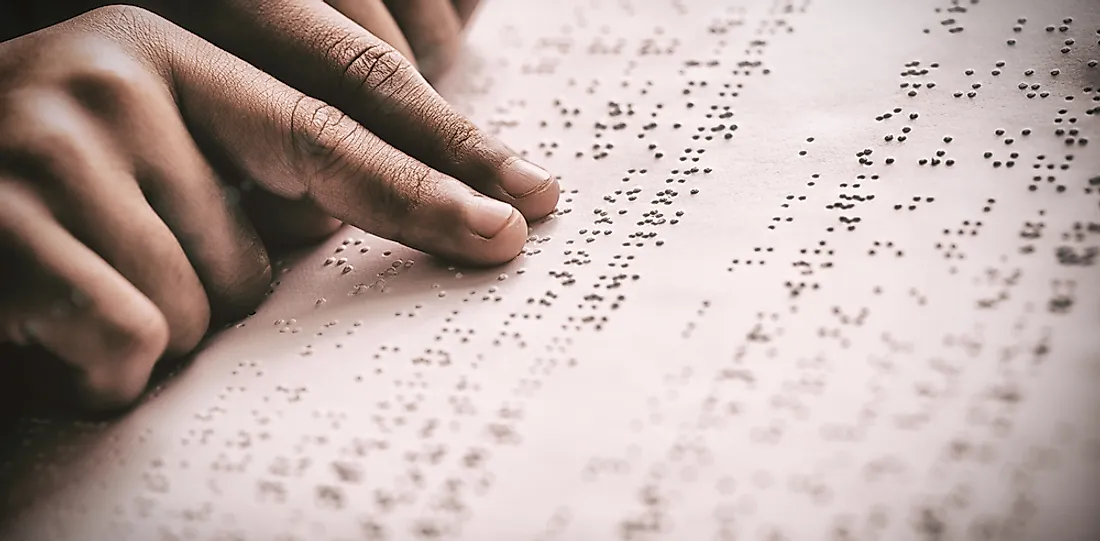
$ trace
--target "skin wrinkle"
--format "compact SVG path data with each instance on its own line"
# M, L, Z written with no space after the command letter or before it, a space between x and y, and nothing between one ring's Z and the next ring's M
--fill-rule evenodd
M382 42L371 41L364 44L361 37L340 32L325 49L325 53L322 58L329 59L342 58L345 54L350 53L350 58L342 63L338 78L337 93L342 93L342 86L347 84L349 71L362 56L370 54L376 49L383 46ZM337 49L342 49L342 54L336 54Z
M416 90L414 82L416 75L411 75L407 84L388 84L400 73L406 73L410 70L414 71L411 65L407 64L400 53L384 44L379 44L371 50L357 56L360 67L364 61L360 58L384 46L387 50L376 56L365 68L361 67L356 71L356 62L348 63L338 84L338 94L342 101L355 100L357 107L362 107L364 118L377 118L379 123L383 123L391 117L400 122L407 114L409 108L403 106L403 97ZM373 72L384 63L392 66L382 78L375 81L371 80ZM365 89L371 90L372 99L359 101L359 97L363 94ZM351 79L357 82L354 88L348 90L345 86Z
M434 99L434 90L426 89L410 97L416 90L411 84L403 88L399 86L384 102L392 106L384 117L397 119L412 116L443 119L438 123L447 127L442 130L449 137L454 137L454 130L461 126L474 132L479 132L475 126L443 103L437 103ZM465 173L467 161L463 156L463 152L449 148L445 137L426 137L417 141L418 145L427 145L413 156L421 160L428 156L436 157L435 161L447 166L452 166ZM474 148L479 150L484 144L483 136Z
M428 197L435 194L432 189L435 173L429 168L409 163L403 167L399 178L405 179L405 191L409 191L404 198L398 197L394 200L401 201L401 205L389 204L384 207L400 214L399 218L390 213L390 216L396 218L389 221L395 226L393 239L402 243L410 241L422 241L422 235L410 233L422 224L413 219L417 214L417 210L424 206L429 201Z
M364 36L342 31L337 24L337 29L327 31L321 30L317 33L323 36L320 40L325 41L325 37L335 35L333 42L324 48L326 53L323 58L338 58L333 52L342 48L352 53L350 59L344 62L339 73L340 77L336 81L336 96L359 96L364 88L369 84L371 75L376 68L391 54L397 54L396 65L401 67L403 56L388 44L371 35ZM355 87L348 90L347 85L353 80L357 81ZM361 66L366 63L365 71Z
M391 179L388 183L367 182L359 184L358 188L366 192L365 200L370 201L372 210L379 209L394 221L399 221L398 217L405 218L411 208L411 199L401 195L406 192L410 176L410 164L402 163L397 159L401 152L380 143L380 150L373 154L377 160L378 167L377 174L379 178ZM376 216L371 216L371 222L379 221Z
M346 115L338 109L318 100L311 99L306 101L310 106L309 121L298 129L305 129L300 133L292 130L292 136L300 136L295 139L303 142L301 149L305 151L306 155L303 161L315 167L303 172L312 176L316 176L335 165L341 158L337 143L345 138L348 132L354 133L354 129L339 133ZM337 135L332 135L334 130L337 130Z
M304 152L304 157L300 160L298 170L307 185L306 193L312 195L316 193L319 182L348 178L338 173L347 165L346 155L353 148L346 144L351 138L362 137L359 126L340 110L317 100L311 99L305 101L311 105L310 122L303 127L292 128L292 138L299 143L299 152ZM297 100L295 109L292 113L292 118L300 113L303 100Z
M108 16L85 23L83 29L90 37L100 32L115 41L109 45L118 48L118 43L124 43L127 47L121 47L129 56L153 72L166 76L170 75L171 55L167 53L172 49L166 45L169 41L164 20L152 13L136 7L127 5L114 5L101 8Z
M463 168L464 162L462 149L472 147L480 149L483 145L483 139L479 131L456 115L452 113L442 123L445 127L443 131L449 135L439 154L447 164L456 168ZM476 144L470 145L471 140L476 140Z
M325 4L335 9L333 16L341 18L341 25L351 24L361 26L377 38L398 50L406 60L416 67L418 64L405 35L396 21L381 0L323 0Z
M330 164L322 163L317 169L316 174L322 178L326 177L326 170L333 168L339 170L349 165L348 154L354 154L354 150L360 147L365 135L365 130L340 110L330 106L326 106L321 109L330 113L334 111L338 113L337 115L326 115L323 121L327 123L319 134L319 139L323 148L327 149L325 156ZM333 174L328 176L334 178L350 178L350 175ZM361 165L355 165L353 173L361 169ZM336 137L331 136L335 129ZM362 162L354 161L358 164Z
M290 109L289 122L290 138L289 136L290 151L282 154L285 170L297 172L295 176L301 183L302 190L297 193L278 194L297 198L311 196L313 192L313 179L310 175L301 173L297 157L301 151L299 138L301 134L306 133L299 124L305 102L312 98L303 94L296 98Z
M264 185L269 192L290 199L300 199L307 190L306 186L297 175L297 167L292 161L295 150L293 137L279 131L268 129L269 125L284 121L293 134L295 120L294 109L300 106L299 101L310 97L300 93L296 95L295 102L288 108L276 105L287 103L286 91L277 85L269 84L253 84L252 91L258 96L247 116L251 120L262 118L272 119L253 128L267 139L264 144L276 158L274 167L271 162L251 163L232 155L232 144L223 137L222 145L229 154L229 158L246 179L250 179ZM268 176L276 169L274 176L280 179L289 179L293 182L298 181L298 190L284 182L275 185L274 181L258 182ZM285 118L285 110L291 110L289 118ZM209 126L214 131L215 126Z
M383 89L401 85L388 85L397 75L405 73L410 67L403 60L401 56L397 51L387 47L383 52L372 59L365 57L359 57L361 62L368 62L369 66L365 74L360 77L360 83L355 92L361 92L364 88L369 86L373 91L377 92ZM371 77L378 68L381 72L381 78L375 81L371 81ZM348 68L354 70L354 64ZM383 96L389 98L388 94Z
M337 139L333 140L331 136L326 137L330 142L328 146L331 156L308 177L309 189L304 196L316 204L320 204L316 195L318 186L322 184L332 184L334 189L338 189L349 179L357 178L364 175L365 161L347 159L347 155L356 154L355 149L362 148L365 144L367 132L355 124L349 127L333 128L343 130L343 134ZM339 122L346 126L351 120L345 114ZM362 182L363 185L368 185L372 182ZM357 143L348 143L354 139ZM346 214L352 214L345 209Z

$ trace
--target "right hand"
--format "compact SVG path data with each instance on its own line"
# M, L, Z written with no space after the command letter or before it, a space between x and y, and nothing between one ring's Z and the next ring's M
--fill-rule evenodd
M271 270L264 244L330 233L341 222L443 257L473 264L497 264L517 256L527 236L526 220L544 216L553 210L559 194L555 180L455 114L408 63L381 42L356 61L368 68L357 91L397 106L376 120L396 132L404 125L424 139L423 146L446 152L432 157L434 168L396 148L334 106L312 98L157 16L135 7L102 8L42 31L0 44L0 333L0 341L41 346L63 365L66 380L46 383L70 390L80 406L103 411L123 407L140 395L158 358L183 356L199 343L213 320L227 321L244 315L258 303L269 286ZM238 194L251 205L236 205Z

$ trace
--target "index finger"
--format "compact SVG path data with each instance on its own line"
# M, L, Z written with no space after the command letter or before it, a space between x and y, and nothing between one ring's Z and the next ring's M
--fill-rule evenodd
M274 194L290 199L311 201L330 215L366 231L448 259L480 265L503 263L519 255L527 236L526 224L512 206L477 193L472 188L414 159L375 136L339 109L290 87L241 60L167 23L123 8L113 8L121 16L136 19L154 34L153 41L169 45L161 52L132 51L164 77L193 136L225 156L234 169Z
M479 191L515 206L528 220L541 218L552 212L560 196L557 181L547 171L526 160L452 109L399 52L320 0L297 1L283 0L241 0L217 3L217 17L203 12L201 21L184 13L174 13L168 18L191 22L188 26L203 37L309 95L333 105L400 150L435 169L460 180Z

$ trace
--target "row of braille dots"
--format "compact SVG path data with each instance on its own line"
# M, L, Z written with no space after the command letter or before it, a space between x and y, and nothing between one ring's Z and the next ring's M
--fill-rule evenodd
M1100 116L1100 87L1095 87L1087 86L1082 89L1082 93L1086 95L1093 94L1090 100L1099 104L1091 107L1085 111L1085 114L1089 116Z
M1058 164L1052 162L1044 164L1042 163L1047 157L1041 154L1035 157L1037 161L1033 165L1034 170L1045 168L1051 170L1058 168L1064 171L1070 169L1070 164L1074 159L1073 154L1066 154L1064 163ZM1078 128L1074 127L1069 129L1066 141L1067 146L1077 144L1084 146L1088 144L1088 139L1083 137L1078 140L1079 132ZM1019 153L1011 152L1008 161L994 160L991 165L996 168L1003 166L1011 168L1016 164L1015 160L1019 158ZM1055 120L1055 124L1060 124L1065 120L1062 115L1066 114L1069 110L1061 109L1058 116ZM1007 146L1011 146L1017 141L1012 137L1005 137L1002 142ZM1055 135L1060 137L1066 135L1067 131L1060 127L1055 129ZM1032 128L1023 128L1020 132L1021 137L1031 135ZM992 159L995 154L991 151L987 151L982 154L985 159ZM1000 138L1006 134L1004 129L997 129L994 134ZM1032 178L1035 183L1044 180L1040 174ZM1057 178L1052 175L1047 177L1047 182L1054 182ZM1063 185L1057 185L1057 191L1062 192L1067 188ZM1077 119L1069 116L1070 123L1076 123ZM1033 185L1028 188L1034 192L1038 187Z
M1016 86L1020 90L1026 92L1025 97L1032 99L1038 97L1044 99L1051 95L1050 91L1043 90L1037 93L1042 87L1041 83L1029 83L1022 81ZM1053 77L1058 77L1061 73L1061 69L1057 68L1052 68L1049 73ZM1032 77L1035 73L1035 69L1027 69L1022 73L1026 77ZM1097 61L1089 61L1087 65L1091 68L1097 67ZM1074 101L1074 96L1068 95L1063 98L1066 101Z
M955 162L954 158L946 158L947 150L940 148L935 151L933 157L927 157L918 158L917 163L920 167L926 165L937 166L943 164L949 167L953 166ZM902 134L896 137L892 134L888 134L884 136L884 141L889 142L893 141L904 142L912 129L909 125L902 128ZM872 151L866 148L863 152L864 158L861 158L861 164L866 165L872 165L874 162L865 157L870 155ZM946 135L941 139L945 144L949 144L954 140L952 136ZM886 165L891 165L895 163L896 159L892 157L887 157L884 161Z
M842 193L837 195L839 200L825 205L825 210L850 210L856 207L857 204L875 200L875 194L869 194L863 195L856 193ZM838 221L846 226L847 231L855 231L856 225L861 222L862 218L857 216L851 217L844 215L838 216ZM863 186L862 182L852 183L843 182L838 185L840 189L860 190ZM869 178L865 175L858 175L857 180L866 180ZM880 176L876 174L869 177L870 180L878 180ZM826 232L834 232L836 227L828 226ZM843 202L848 200L848 204Z
M840 200L855 201L851 203L835 202L825 205L825 210L847 210L853 208L857 202L869 201L874 199L874 194L869 194L865 196L857 194L853 195L840 194ZM874 151L870 149L865 149L856 153L860 165L869 166L874 163L869 157ZM850 217L841 215L838 219L841 223L846 225L849 231L855 230L855 224L861 221L861 217ZM852 189L857 189L861 187L860 183L851 184ZM849 183L841 183L839 187L848 189ZM793 217L787 216L784 221L792 223ZM829 226L825 230L832 233L836 228ZM777 222L784 220L779 217L773 217L772 221ZM805 141L812 143L816 138L810 137ZM878 180L878 174L870 176L872 180ZM798 155L805 156L807 151L801 150ZM858 179L862 180L868 177L859 174ZM810 181L807 186L814 186L816 182ZM812 179L820 178L818 174L813 174ZM776 225L772 224L767 227L774 230ZM903 131L907 134L910 128L906 127ZM916 112L910 118L917 118ZM887 163L893 163L892 157ZM900 113L900 108L894 110ZM789 201L792 196L788 196ZM788 206L784 204L784 209Z
M774 222L766 227L770 230L776 230L776 223L783 222L793 222L794 218L791 216L781 217L783 216L773 216L771 221ZM790 203L787 202L795 200L802 201L808 200L806 195L800 195L796 197L794 194L789 194L783 198L787 201L780 204L781 208L790 208ZM816 180L820 178L820 174L815 173L811 175L812 180L807 182L807 187L814 187L816 184ZM814 138L812 137L807 138L807 142L813 142Z
M1040 170L1042 169L1053 170L1057 169L1063 171L1069 170L1071 167L1070 163L1075 159L1074 155L1068 154L1063 157L1064 161L1059 164L1052 161L1044 163L1047 159L1046 155L1041 154L1036 156L1036 161L1033 165L1033 169ZM1033 184L1028 186L1029 191L1038 191L1038 184L1045 180L1049 183L1054 183L1058 178L1052 174L1045 176L1038 174L1032 177ZM1055 190L1060 193L1066 191L1067 187L1060 183L1055 186ZM1092 192L1087 186L1084 193L1088 194Z
M1067 147L1076 144L1079 146L1087 146L1089 142L1088 138L1081 136L1078 128L1074 127L1067 129L1061 126L1057 126L1054 131L1054 135L1058 137L1065 137L1064 142ZM1069 113L1069 109L1060 109L1052 122L1057 125L1066 124L1077 125L1078 119L1073 116L1065 116ZM1100 97L1100 89L1098 89L1098 97Z
M961 5L959 0L952 0L952 5L947 8L943 8L937 7L934 9L935 13L941 13L945 12L960 15L968 13L968 8ZM940 26L947 28L948 33L955 34L963 31L963 27L953 16L939 21ZM979 3L979 0L970 0L970 4L975 5ZM922 30L926 34L931 32L931 28L926 28Z
M873 247L868 250L868 256L874 256L881 252L893 252L896 257L901 257L904 255L904 251L899 249L895 249L894 243L891 241L877 241L873 241Z
M946 236L956 235L961 237L966 236L978 236L984 222L979 221L963 220L960 227L956 230L945 228L942 233ZM942 251L945 259L965 259L965 255L958 247L955 243L951 243L937 242L934 246L937 251ZM982 210L989 213L995 201L994 199L988 199L987 204Z
M983 84L980 82L975 82L970 84L970 89L965 91L957 90L952 94L954 98L962 98L964 95L968 98L972 99L978 96L978 91L982 88ZM1005 67L1006 63L1003 61L997 61L994 65L995 66L990 72L992 76L996 77L1000 76L1002 72L1001 69ZM975 69L967 69L963 72L966 77L971 77L975 75Z
M701 302L701 307L696 311L695 318L696 319L690 320L686 323L685 327L681 333L681 337L686 339L691 337L693 332L698 324L698 320L701 320L705 316L711 305L710 300L705 300Z
M355 268L348 261L347 257L340 255L350 249L357 249L359 253L365 254L370 251L370 247L364 244L363 239L346 238L337 246L333 250L334 255L326 258L321 265L325 267L332 267L341 269L341 274L347 274L353 272ZM411 261L407 261L394 262L399 266L403 264L409 267L414 263ZM388 250L383 252L383 256L388 257L392 252Z
M1056 29L1060 33L1066 33L1071 29L1070 25L1074 22L1072 17L1068 17L1063 19L1060 25L1047 25L1044 30L1048 33L1054 33ZM1022 17L1017 19L1016 24L1012 27L1012 31L1017 34L1022 32L1027 21L1027 18ZM1072 47L1075 43L1074 39L1070 38L1064 40L1061 50L1062 54L1067 54L1072 51ZM1012 46L1016 45L1018 42L1016 38L1010 38L1006 40L1007 45Z
M745 259L738 258L731 261L731 265L737 266L738 265L754 265L754 260L745 258ZM759 253L763 252L770 253L774 251L774 247L768 247L764 248L760 247L754 247L753 249L754 253ZM766 264L766 260L762 259L756 259L755 263L762 266ZM732 272L734 269L732 266L727 268L727 272Z
M812 290L816 290L820 289L820 284L817 282L808 283L804 281L800 281L796 283L790 280L784 282L784 286L788 291L789 298L798 298L806 288L810 288Z
M921 61L910 61L905 64L904 69L899 75L906 80L900 83L900 88L907 91L907 96L914 97L918 95L918 90L922 88L926 88L930 90L936 88L937 84L933 81L914 81L908 79L923 77L929 74L931 69L939 69L940 63L931 63L928 68L921 68Z
M732 133L738 129L738 125L719 122L710 126L700 126L696 128L698 133L692 136L693 140L713 140L716 133L724 131L723 137L728 140L734 137ZM591 152L593 159L598 160L607 158L615 147L614 142L600 143L592 143ZM625 122L618 122L609 124L601 121L596 121L593 126L597 131L594 136L598 139L602 138L604 130L625 130L629 125ZM706 113L707 118L729 119L734 115L730 106L711 105L711 109L718 112ZM558 142L541 142L538 147L543 150L545 158L553 156L554 150L558 148ZM651 121L641 127L641 131L637 135L637 139L644 139L647 132L658 127L658 123ZM654 152L654 158L663 158L664 152L659 149L659 144L655 142L648 145L648 149ZM578 149L575 153L576 158L585 157L585 152ZM673 129L679 129L684 126L678 122L673 124ZM661 109L664 104L656 104L657 109ZM627 114L635 114L632 108ZM657 113L652 111L651 116L656 117ZM685 161L687 157L681 157L680 161ZM619 106L612 102L615 107ZM571 125L571 121L566 124Z

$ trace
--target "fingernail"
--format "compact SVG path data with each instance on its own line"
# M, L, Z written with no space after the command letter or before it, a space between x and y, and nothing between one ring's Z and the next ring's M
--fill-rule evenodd
M545 170L525 160L517 158L511 161L505 168L503 172L502 187L511 195L516 198L522 198L545 186L550 179L550 174Z
M469 227L477 234L485 238L492 238L502 231L509 221L514 210L510 205L487 197L478 197L477 202L470 210L467 219Z

